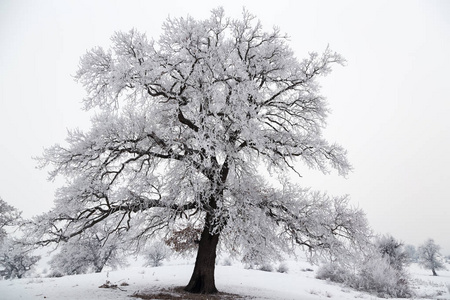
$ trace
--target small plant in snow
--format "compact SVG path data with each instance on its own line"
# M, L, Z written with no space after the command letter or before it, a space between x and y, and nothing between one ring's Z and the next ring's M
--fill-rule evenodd
M277 272L282 273L288 273L289 269L286 263L282 262L282 264L281 262L277 269Z
M319 291L315 290L316 289L312 289L308 291L310 292L309 293L313 295L319 295L320 294Z

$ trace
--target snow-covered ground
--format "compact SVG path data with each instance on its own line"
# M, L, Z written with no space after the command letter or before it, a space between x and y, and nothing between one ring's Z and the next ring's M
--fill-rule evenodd
M190 277L193 267L192 262L180 260L176 261L170 261L163 266L154 268L132 267L122 270L83 275L67 276L60 278L46 278L45 276L11 280L0 280L0 299L4 300L27 299L96 299L101 300L124 299L137 299L129 297L134 293L149 293L157 291L186 285ZM377 297L336 284L321 280L315 279L315 272L317 268L304 261L289 261L285 263L289 268L288 273L269 272L245 269L237 263L231 266L218 265L216 269L216 286L222 292L240 295L250 299L329 299L376 299ZM409 269L414 280L414 289L419 299L450 299L450 271L440 271L438 277L431 276L431 271L421 269L421 268L413 264ZM98 288L107 282L111 285L117 285L117 288Z

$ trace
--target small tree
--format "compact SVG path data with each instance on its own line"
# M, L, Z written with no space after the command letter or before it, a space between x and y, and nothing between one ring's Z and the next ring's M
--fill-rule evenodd
M153 243L145 250L144 255L146 261L145 266L148 266L157 267L162 265L162 261L170 257L170 250L168 246L164 243L159 241L160 242L155 242Z
M6 202L0 197L0 244L1 246L8 234L6 228L11 227L17 225L21 219L21 213L17 209L10 205Z
M390 266L399 271L402 271L407 264L408 266L408 256L404 249L403 244L395 239L395 238L389 235L386 235L381 237L377 240L376 245L383 258L387 259Z
M379 238L372 244L367 244L363 249L354 249L354 253L350 256L338 257L330 263L324 265L319 268L316 277L320 279L324 279L346 284L351 287L371 293L381 297L410 298L413 294L410 285L410 279L408 274L404 268L407 264L406 254L401 243L391 236L387 235Z
M332 65L345 63L340 55L327 48L323 54L311 53L305 60L298 60L287 44L288 38L275 28L269 32L246 10L240 19L227 19L222 8L212 10L211 18L196 21L192 17L169 19L164 23L162 36L156 42L136 31L114 34L111 51L96 47L83 56L76 77L86 89L85 108L98 110L89 132L70 131L66 145L56 145L45 151L41 167L52 165L51 178L62 174L69 183L58 192L55 209L36 220L36 233L43 244L67 240L108 219L116 221L115 232L128 231L130 244L153 236L157 230L167 233L191 222L201 229L195 266L186 290L195 293L217 293L214 276L216 253L220 241L223 246L237 253L249 253L251 248L260 247L265 256L279 256L280 251L292 252L295 244L313 253L338 251L365 238L368 224L362 211L349 207L347 197L333 197L299 188L298 184L284 180L288 171L299 173L303 166L327 173L332 169L345 176L351 168L343 148L326 140L321 133L328 111L326 102L319 92L318 78L329 73ZM279 183L271 185L261 173L261 166L265 166Z
M71 239L67 242L63 243L59 252L53 256L49 263L52 269L58 273L67 275L82 274L91 272L100 273L106 265L114 268L121 266L126 265L123 255L119 246L120 241L114 239L110 240L105 240L105 236L93 229L87 231L82 235L77 238Z
M34 256L30 254L31 250L27 248L24 244L16 240L6 238L0 248L0 275L5 279L22 278L26 273L30 271L35 264L40 260L40 256Z
M418 260L418 254L415 246L409 244L405 246L405 251L407 255L408 259L408 260L410 263L419 261Z
M419 262L423 268L428 269L432 271L433 276L437 276L436 270L442 270L446 269L444 263L443 265L442 258L440 252L440 246L436 244L433 239L428 239L425 243L419 246L418 250Z
M23 221L21 217L21 212L14 207L10 205L0 198L0 276L6 279L21 278L39 261L40 257L31 255L32 249L25 244L20 238L21 233L19 228ZM14 237L10 234L14 232Z

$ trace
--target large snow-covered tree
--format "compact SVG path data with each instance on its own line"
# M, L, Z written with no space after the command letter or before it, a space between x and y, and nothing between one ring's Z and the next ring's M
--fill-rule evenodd
M211 18L198 21L190 17L169 19L163 24L163 32L158 40L148 40L145 35L133 30L126 33L119 32L112 36L112 49L95 48L83 55L76 78L86 88L85 109L96 111L89 132L77 130L69 132L66 145L56 145L46 150L42 159L42 166L51 165L50 178L62 174L69 183L59 190L53 210L35 220L41 224L41 243L56 242L70 238L107 219L113 219L110 233L129 231L130 241L142 241L160 230L179 230L183 225L192 224L201 228L195 267L186 290L197 293L216 293L214 274L216 251L220 241L220 246L256 259L267 255L277 256L280 250L291 251L294 245L301 245L314 253L320 250L336 251L365 236L367 228L364 214L358 209L349 208L347 196L335 198L305 189L286 179L289 172L302 173L302 165L327 173L333 169L343 176L351 169L342 146L327 142L321 134L328 111L325 99L319 93L318 78L329 73L333 64L343 64L342 57L328 49L322 54L313 53L299 61L287 44L287 39L277 28L267 33L253 15L245 11L240 19L227 18L221 8L212 11ZM261 170L264 165L272 176L270 182Z

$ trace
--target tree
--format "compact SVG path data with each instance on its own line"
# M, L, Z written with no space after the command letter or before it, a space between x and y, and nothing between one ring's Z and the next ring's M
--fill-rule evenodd
M190 222L201 228L195 266L186 290L195 293L217 293L214 277L216 251L219 244L233 252L250 253L249 249L258 249L258 255L279 256L280 251L292 251L295 243L314 253L322 250L337 251L365 237L367 230L366 218L361 210L349 207L347 197L333 197L303 189L286 179L288 172L293 171L300 175L301 165L327 173L334 168L343 176L351 169L342 146L328 143L321 134L328 111L325 99L319 93L318 77L328 74L333 64L343 64L344 58L328 49L322 54L313 53L299 62L287 44L287 38L276 28L270 32L263 31L261 23L245 10L241 19L226 18L222 8L213 10L209 19L199 21L189 17L166 20L159 41L149 40L135 29L127 33L116 33L112 38L112 49L107 51L99 47L88 52L82 57L76 77L88 92L83 107L96 111L90 131L85 133L79 130L69 132L66 145L56 145L46 150L41 160L41 167L52 165L50 179L61 174L70 182L58 192L55 209L34 220L38 224L49 224L36 229L41 244L66 240L107 219L114 219L116 223L109 233L129 231L130 242L140 243L160 230L176 230ZM272 174L270 181L261 172L262 165Z
M0 246L0 276L6 279L22 278L27 272L31 270L34 265L40 260L40 256L34 256L30 254L31 250L30 248L24 246L24 244L16 240L11 239L7 238L5 242Z
M440 246L435 243L433 239L428 239L425 243L419 246L418 250L419 262L423 268L430 269L432 272L433 276L437 276L436 270L444 270L445 266L441 260Z
M391 267L398 271L401 271L405 268L403 267L408 265L408 255L403 246L403 244L390 235L386 235L381 237L377 240L376 245L383 258L385 258L388 262Z
M0 198L0 276L6 279L21 278L39 261L40 257L31 255L32 249L24 244L22 239L20 237L19 227L22 225L23 221L21 216L21 212ZM15 236L11 236L13 232Z
M6 228L11 227L17 225L19 221L21 218L21 212L20 212L14 207L10 205L6 202L0 197L0 245L2 245L4 241L8 234Z
M55 254L49 262L52 269L57 272L67 275L82 274L91 272L100 273L106 265L114 268L126 265L126 263L124 259L119 246L120 242L118 239L106 239L103 233L94 227L94 229L85 230L83 234L76 238L71 239L62 245L59 253Z
M416 247L413 245L409 245L409 244L405 246L405 251L407 255L408 260L410 263L415 262L418 260Z
M146 261L145 266L148 266L157 267L162 265L162 261L170 256L170 250L168 246L164 243L159 241L156 241L149 246L144 253Z

